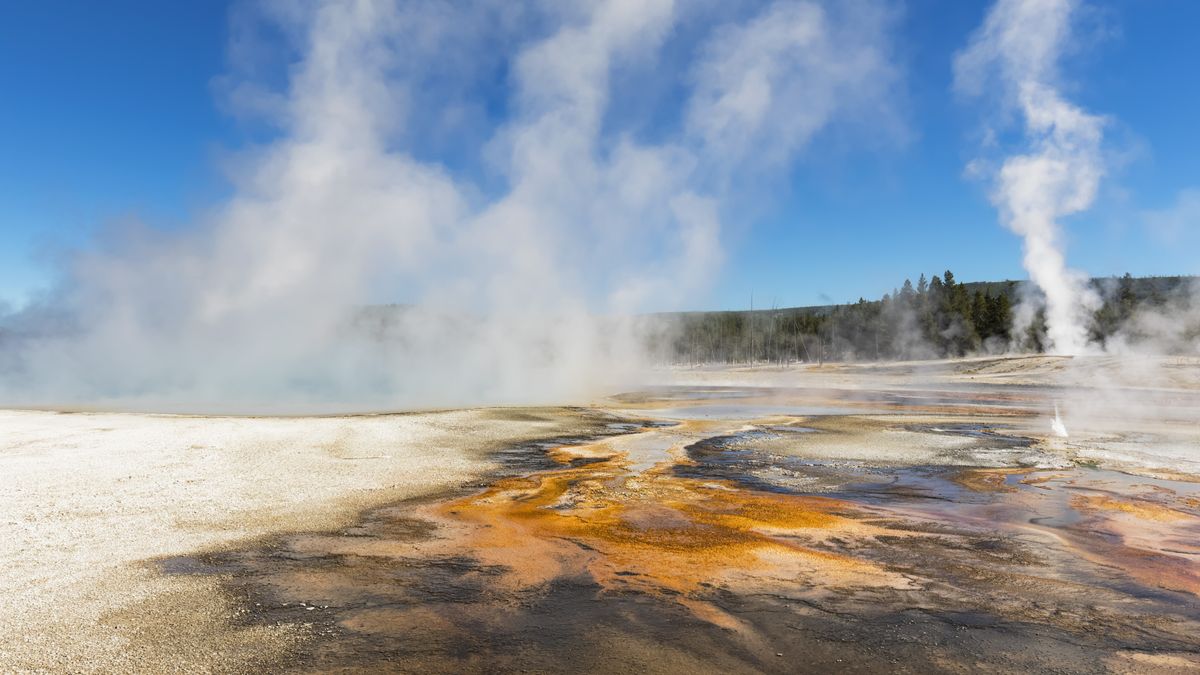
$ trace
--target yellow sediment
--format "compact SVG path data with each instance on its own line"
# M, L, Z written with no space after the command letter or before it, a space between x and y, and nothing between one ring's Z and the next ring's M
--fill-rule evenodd
M1095 496L1074 496L1071 501L1073 507L1079 510L1090 511L1112 511L1124 513L1145 520L1161 522L1171 522L1196 519L1193 515L1153 502L1141 500L1120 499L1103 495Z

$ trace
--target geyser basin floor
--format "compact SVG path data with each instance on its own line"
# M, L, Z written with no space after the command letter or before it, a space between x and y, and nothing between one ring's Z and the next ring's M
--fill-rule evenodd
M582 411L558 408L310 418L241 418L123 414L76 414L0 411L0 475L5 480L0 505L0 672L141 672L253 670L256 663L276 660L298 636L294 625L240 629L235 619L245 611L239 599L224 593L215 577L164 577L152 559L204 550L223 550L263 536L348 526L367 508L468 483L506 463L505 451L535 440L606 433L611 419Z
M1026 460L1033 441L988 425L954 424L926 427L899 415L890 424L845 418L692 420L670 427L643 427L623 436L546 450L557 466L533 473L497 479L482 489L403 503L369 513L351 529L284 536L245 550L162 561L167 571L216 576L249 610L240 623L246 628L289 625L307 632L285 665L298 670L388 669L416 672L526 671L659 672L963 672L972 670L1086 672L1200 666L1200 545L1200 485L1068 465L991 467L826 461L776 454L780 446L862 427L859 442L879 441L885 429L912 443L952 436L962 441L951 448L934 441L935 452L969 459L984 449Z
M1067 378L1072 361L1037 357L878 366L705 370L672 373L669 386L604 402L608 412L564 409L462 411L436 414L297 419L0 413L0 471L11 485L0 505L0 670L99 671L423 670L760 671L1174 671L1197 668L1196 596L1200 367L1176 364L1169 389L1134 380L1126 392L1085 388ZM1048 438L1053 403L1060 402L1072 438ZM673 408L687 413L657 425L641 424Z

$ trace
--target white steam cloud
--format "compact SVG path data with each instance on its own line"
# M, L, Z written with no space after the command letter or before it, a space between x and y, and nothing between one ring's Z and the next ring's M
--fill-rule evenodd
M1072 18L1079 8L1077 0L997 0L966 48L955 60L955 85L961 92L977 96L986 91L998 90L1006 107L1016 109L1023 120L1027 148L1024 153L1006 158L996 175L993 201L1001 211L1004 223L1024 239L1024 266L1045 297L1047 351L1063 354L1080 354L1089 351L1088 326L1091 314L1101 302L1082 274L1067 267L1064 257L1060 223L1061 218L1087 209L1094 200L1104 169L1101 148L1104 120L1067 101L1058 88L1060 58L1071 40ZM1032 313L1028 311L1016 313L1028 323Z
M277 139L245 154L232 171L233 196L184 231L134 230L114 234L74 256L52 296L0 321L0 404L91 404L190 410L353 409L577 398L637 364L641 354L631 313L673 306L704 287L722 258L721 229L740 199L731 175L782 172L812 138L841 117L894 121L885 102L899 75L889 61L892 14L881 2L784 2L735 9L668 0L430 2L332 1L264 4L237 13L230 74L218 82L233 109L258 115L278 130ZM281 87L258 75L262 32L285 36L295 53ZM365 311L382 300L405 303L404 311ZM668 95L640 90L649 81Z

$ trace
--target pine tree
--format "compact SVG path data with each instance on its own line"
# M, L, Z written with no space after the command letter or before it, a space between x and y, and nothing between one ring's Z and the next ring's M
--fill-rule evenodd
M989 297L985 296L984 292L977 290L974 294L971 311L971 320L974 329L981 339L985 339L990 334Z
M1006 341L1011 339L1011 326L1012 322L1011 309L1011 301L1006 293L1001 293L994 298L990 314L990 330L989 335L1001 338Z
M1118 315L1122 323L1128 319L1132 314L1136 303L1136 297L1133 288L1133 279L1127 271L1119 281L1117 297Z

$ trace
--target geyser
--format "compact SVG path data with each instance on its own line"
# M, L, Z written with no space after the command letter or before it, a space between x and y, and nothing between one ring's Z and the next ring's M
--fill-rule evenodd
M1057 402L1054 407L1054 417L1051 423L1051 429L1055 436L1062 438L1068 438L1069 434L1060 414Z
M1060 222L1063 217L1086 210L1093 202L1105 167L1100 153L1104 120L1067 101L1057 87L1059 59L1071 36L1071 19L1080 4L1075 0L998 0L955 62L955 84L960 91L976 96L998 89L1005 107L1017 110L1023 122L1025 150L1005 159L994 176L992 199L1001 212L1003 222L1024 240L1024 266L1044 297L1048 352L1062 354L1082 354L1091 350L1087 329L1091 314L1099 305L1099 297L1087 285L1084 275L1066 266ZM1032 312L1018 312L1018 316L1032 319Z

